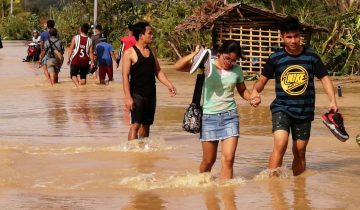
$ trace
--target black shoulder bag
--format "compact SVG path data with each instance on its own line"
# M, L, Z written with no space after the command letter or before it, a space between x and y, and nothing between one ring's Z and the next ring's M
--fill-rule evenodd
M201 131L202 111L202 106L200 105L201 101L201 96L202 94L205 77L204 73L200 74L198 74L197 77L194 91L193 95L192 102L186 110L184 114L184 117L182 125L183 130L195 134L200 132Z

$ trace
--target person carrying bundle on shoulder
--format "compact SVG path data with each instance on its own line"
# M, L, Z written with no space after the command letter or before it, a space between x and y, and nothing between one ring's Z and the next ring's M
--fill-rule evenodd
M57 29L53 28L49 30L49 32L50 38L44 42L44 49L41 54L40 57L40 63L44 56L48 56L45 62L46 68L50 77L50 83L53 85L58 82L58 75L60 71L64 59L63 55L65 50L62 41L58 38Z

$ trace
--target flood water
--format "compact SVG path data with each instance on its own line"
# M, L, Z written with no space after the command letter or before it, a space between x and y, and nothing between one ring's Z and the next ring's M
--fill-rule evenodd
M307 153L307 171L299 177L293 177L291 171L291 139L284 160L281 178L270 180L267 176L267 161L273 145L272 138L269 105L274 96L272 80L262 94L263 104L255 110L237 96L241 135L237 149L234 170L234 179L226 183L220 183L217 178L220 170L219 159L216 163L211 174L198 174L198 167L202 154L197 135L185 133L181 129L181 123L184 110L191 100L195 76L174 71L170 62L161 61L162 67L178 90L178 96L171 98L162 84L157 82L158 95L155 122L151 129L150 139L143 140L149 145L145 149L139 141L127 142L127 137L129 117L124 110L122 84L119 70L114 72L114 82L105 86L100 86L90 76L86 87L75 89L69 77L69 67L65 64L61 71L58 85L52 87L44 78L42 71L36 63L23 63L27 46L22 42L4 42L4 48L0 52L0 209L82 209L165 210L193 210L278 209L359 209L360 178L360 148L355 141L355 137L360 131L360 81L335 81L334 85L341 84L343 96L338 101L350 139L344 143L337 140L321 122L320 117L327 109L328 102L320 83L316 83L318 89L316 114L312 129L312 134ZM252 87L253 82L247 82L248 87Z

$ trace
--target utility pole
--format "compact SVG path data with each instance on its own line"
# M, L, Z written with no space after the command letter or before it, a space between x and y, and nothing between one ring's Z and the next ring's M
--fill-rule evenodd
M94 15L93 30L94 35L95 33L95 27L97 23L97 3L98 5L97 0L94 0Z
M13 12L13 0L11 0L10 13L12 16Z

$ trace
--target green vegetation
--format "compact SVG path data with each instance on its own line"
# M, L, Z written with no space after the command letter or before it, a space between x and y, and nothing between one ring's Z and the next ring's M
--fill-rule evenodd
M356 0L244 0L240 1L280 13L296 15L300 20L310 24L318 25L329 29L330 33L313 34L312 46L323 58L330 72L337 75L345 75L359 72L360 66L360 2ZM178 34L174 29L182 20L192 14L195 8L208 0L98 0L98 13L97 22L103 25L116 49L119 45L119 37L125 35L127 25L142 20L149 20L155 31L155 41L154 45L157 49L160 57L177 58L174 47L183 55L194 49L194 45L201 44L209 45L211 41L211 35L209 31L193 32ZM38 21L50 18L54 20L64 42L69 43L73 35L77 33L78 27L83 23L93 23L94 0L14 0L13 16L10 12L10 0L0 0L0 33L3 39L30 39L32 29L44 29ZM227 3L235 3L241 0L228 0Z
M31 37L32 26L32 22L31 18L34 16L29 15L29 13L23 10L20 4L20 0L13 0L13 14L11 14L11 0L0 0L0 34L3 39L27 39Z
M321 44L321 52L323 56L324 62L328 65L329 71L335 75L347 75L355 73L359 74L360 66L360 61L359 63L360 53L359 49L360 45L360 10L352 7L345 13L339 13L337 17L331 33L327 38L322 40Z
M14 16L8 16L4 18L2 18L1 23L0 30L0 34L2 34L2 39L16 40L19 39L29 39L31 38L31 34L32 28L29 20L20 17Z

